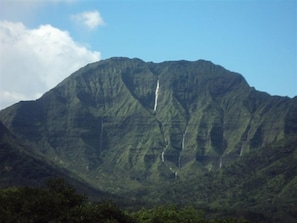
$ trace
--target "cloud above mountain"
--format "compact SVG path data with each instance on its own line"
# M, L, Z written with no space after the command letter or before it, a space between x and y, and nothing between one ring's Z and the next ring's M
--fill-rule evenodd
M5 107L20 100L36 99L46 91L53 87L69 75L85 64L100 60L100 52L90 50L74 41L71 36L67 31L61 30L51 25L41 25L37 28L32 29L27 27L21 22L0 21L0 50L1 54L0 63L0 109ZM89 27L94 27L98 22L96 19L92 20L91 15L88 21Z
M85 26L91 30L93 30L97 28L98 26L102 26L104 25L104 21L99 12L100 11L95 10L93 11L88 11L77 14L71 16L71 18L79 23L83 24Z

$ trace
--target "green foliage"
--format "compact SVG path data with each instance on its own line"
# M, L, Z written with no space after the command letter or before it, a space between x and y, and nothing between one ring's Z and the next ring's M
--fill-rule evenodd
M175 205L169 205L167 206L158 206L151 209L142 209L139 211L132 213L132 216L140 223L248 223L248 221L241 218L224 218L206 219L204 210L198 209L198 210L190 206L179 208Z
M222 211L213 211L220 212L221 217L228 216L228 211L240 210L239 216L244 216L252 222L295 222L293 221L284 221L276 219L294 219L296 222L296 216L291 216L285 211L290 207L297 205L297 195L296 191L297 173L297 152L296 148L297 142L295 138L289 138L277 144L270 145L249 153L236 162L225 167L218 171L213 171L203 174L198 178L192 178L186 181L181 181L174 183L167 187L156 189L153 193L152 197L157 197L162 201L181 204L185 205L206 206L212 209ZM263 219L259 221L254 219Z
M169 206L162 206L156 207L152 209L147 210L143 209L133 214L133 216L139 221L137 222L146 223L200 223L207 222L203 220L203 213L204 212L195 210L193 207L185 207L180 209L173 205Z
M27 187L4 189L0 190L0 222L7 223L23 222L42 223L53 222L58 223L62 222L81 223L97 222L104 223L211 223L234 223L245 222L234 219L228 219L205 220L203 210L197 210L190 206L179 208L174 205L164 206L160 206L150 209L143 209L129 213L119 207L114 203L110 201L104 201L93 203L87 202L86 197L76 193L75 189L68 185L61 179L54 179L47 182L45 188L31 188Z
M284 210L277 208L272 209L268 206L264 206L257 210L247 209L248 210L214 209L197 209L192 206L187 206L179 207L175 205L159 206L148 209L143 208L139 210L130 211L126 211L110 201L102 201L94 203L88 202L86 197L77 193L74 188L68 185L61 179L48 180L45 187L37 188L24 187L4 189L0 190L0 222L6 223L25 222L41 223L52 222L69 222L73 223L84 222L117 223L248 223L247 219L253 222L273 222L279 219L286 219L286 222L293 222L296 217L296 207L292 206L287 206ZM272 218L265 214L265 210L275 211L283 213L277 217Z
M13 188L0 191L0 222L6 223L25 222L43 223L52 222L89 222L124 223L132 223L135 221L121 209L111 202L102 202L94 204L88 203L85 196L77 194L75 189L67 184L61 179L54 179L48 181L45 188L31 188L29 187Z
M134 223L135 221L132 217L127 214L127 213L112 202L110 201L100 201L102 202L92 203L86 203L72 210L70 215L68 216L67 221L72 222L87 222L85 223L92 222L115 223Z
M16 222L20 219L22 219L26 222L47 222L51 219L59 220L60 219L67 218L68 213L75 207L80 206L86 200L85 197L76 193L75 189L65 184L61 178L57 180L50 180L47 184L46 188L34 188L26 187L18 188L13 190L9 190L1 191L0 201L1 207L1 211L3 214L3 218L4 222Z

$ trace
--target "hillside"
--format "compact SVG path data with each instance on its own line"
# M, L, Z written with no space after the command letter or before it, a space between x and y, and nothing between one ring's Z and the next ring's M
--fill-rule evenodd
M258 199L258 195L262 193L261 203L267 200L268 192L273 194L271 200L297 203L288 196L296 189L296 174L297 98L273 96L250 87L243 76L207 61L170 61L159 63L145 62L139 59L111 58L85 66L74 73L54 88L35 101L24 101L0 111L0 119L13 134L31 146L23 149L30 154L37 154L48 162L67 171L95 188L119 195L128 196L135 200L140 198L154 200L159 197L161 202L169 197L168 201L186 203L185 199L198 205L209 203L215 207L229 205L233 200L240 206L253 205L250 199ZM212 182L217 182L212 188ZM187 194L191 189L193 194Z
M44 186L45 182L51 179L56 179L63 178L68 183L72 185L82 194L88 194L91 200L108 199L120 199L116 197L98 190L87 184L69 171L58 167L54 164L38 154L30 153L30 150L25 142L19 139L15 136L0 122L0 188L18 187L21 186L37 187Z

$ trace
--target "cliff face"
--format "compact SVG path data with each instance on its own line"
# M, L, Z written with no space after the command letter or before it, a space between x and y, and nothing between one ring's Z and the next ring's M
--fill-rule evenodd
M0 120L15 134L33 145L34 151L62 167L71 170L89 183L113 192L120 191L127 191L150 184L165 182L171 179L183 179L196 176L207 171L221 168L253 151L282 140L289 135L296 134L296 99L274 96L259 92L249 86L241 75L226 70L207 61L181 61L157 63L147 63L138 59L113 58L84 66L36 101L20 102L0 112Z

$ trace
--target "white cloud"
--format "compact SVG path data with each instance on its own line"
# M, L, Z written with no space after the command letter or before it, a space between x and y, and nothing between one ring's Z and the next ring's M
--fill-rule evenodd
M76 21L80 23L81 23L87 27L92 30L98 27L99 26L103 26L104 24L103 18L101 16L99 12L95 10L96 11L90 11L77 14L73 15L72 18Z
M91 51L75 42L71 37L68 32L60 30L50 25L42 25L35 29L29 29L21 23L17 23L6 21L0 21L0 109L12 104L20 100L35 99L54 86L79 68L91 62L100 60L100 53L95 51Z

